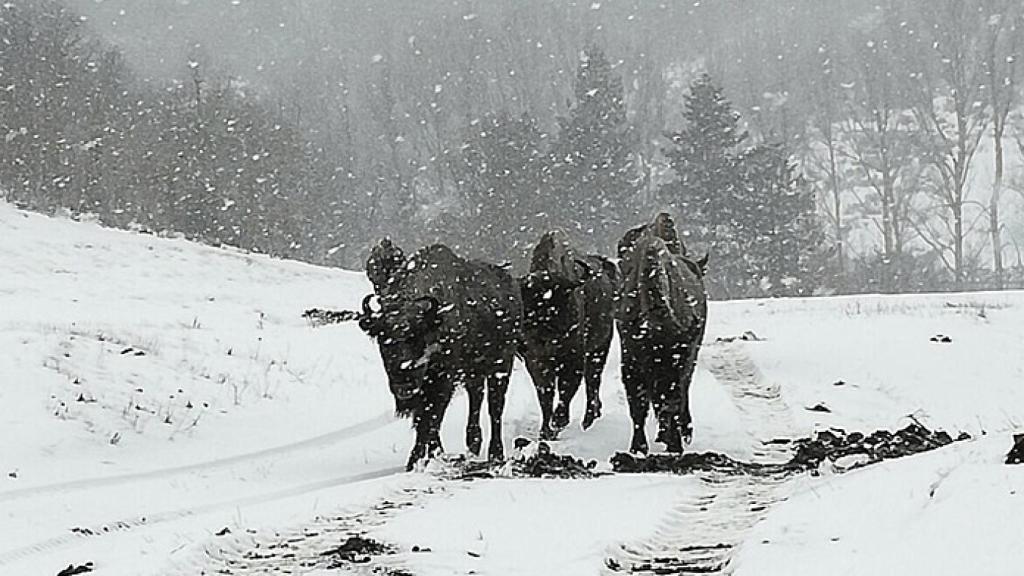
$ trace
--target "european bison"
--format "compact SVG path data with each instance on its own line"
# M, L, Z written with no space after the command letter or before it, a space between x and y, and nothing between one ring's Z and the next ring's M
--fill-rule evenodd
M641 453L649 451L643 424L652 403L659 423L659 433L656 440L664 443L668 452L681 452L692 436L692 421L689 409L688 393L705 329L707 314L707 301L703 280L707 264L707 256L696 262L685 256L685 248L678 238L671 218L663 212L653 223L629 230L617 246L623 278L623 287L617 314L622 352L622 376L629 403L633 429L631 451Z
M542 416L540 435L542 439L553 439L558 431L568 425L570 404L582 381L586 382L587 409L581 426L587 430L601 414L600 384L613 333L615 300L619 275L614 264L599 256L577 257L563 231L553 231L543 235L533 252L530 273L520 280L524 308L523 343L520 351L536 388ZM557 389L557 407L553 406Z
M457 385L464 385L469 395L470 413L466 430L468 450L475 455L479 454L482 441L479 419L485 388L487 393L491 430L488 457L501 460L504 455L501 432L502 414L522 319L522 302L515 280L502 268L482 262L464 260L442 244L422 248L385 280L389 289L378 295L379 309L371 308L372 294L364 299L360 327L377 340L398 415L412 417L416 438L407 465L409 470L420 460L443 450L439 433L445 410Z

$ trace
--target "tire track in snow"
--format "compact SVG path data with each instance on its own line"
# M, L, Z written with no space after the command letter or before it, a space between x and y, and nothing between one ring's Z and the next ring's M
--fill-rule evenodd
M282 499L337 486L386 477L404 471L404 467L387 467L363 473L330 478L229 500L218 500L192 506L151 513L144 512L107 520L91 521L77 526L69 525L57 535L29 544L6 550L0 549L0 567L37 554L42 554L81 541L144 528L217 511ZM49 495L76 493L76 498L88 498L90 490L102 490L127 484L148 481L166 482L174 477L194 473L210 472L238 465L297 453L355 439L380 429L392 423L394 418L389 411L365 421L316 437L259 451L188 465L128 474L24 488L0 493L0 503L31 499Z
M352 506L332 515L316 517L313 521L281 530L253 531L233 537L210 540L195 549L188 557L165 572L169 576L195 576L199 574L230 574L234 576L253 576L269 574L302 574L320 570L334 570L371 574L409 574L404 561L407 556L418 552L405 552L395 548L361 562L346 561L331 553L353 536L364 537L371 529L384 525L395 515L407 509L422 505L422 499L444 495L455 489L469 489L465 484L455 484L440 477L428 476L426 481L420 478L416 484L392 490L387 496L368 506Z
M709 472L696 474L704 489L698 494L688 493L668 511L652 536L642 541L623 544L610 551L602 573L606 575L627 574L730 574L729 563L733 549L753 526L766 516L772 505L786 498L789 475L775 474L755 475ZM795 436L796 424L778 386L766 382L741 343L715 343L705 347L703 362L715 378L727 389L755 443L753 449L754 463L779 464L791 459L788 446L769 442L774 439Z
M118 520L93 524L89 526L79 527L64 535L50 538L22 547L0 553L0 567L36 554L48 552L80 540L91 539L171 522L181 519L198 516L218 511L276 501L334 487L387 477L403 472L405 467L389 467L358 474L328 479L265 493L234 499L150 514L141 514Z
M56 492L69 492L103 487L105 488L127 483L156 479L165 480L172 476L198 472L207 472L240 464L320 447L349 440L380 429L396 421L392 413L387 411L367 420L347 427L304 440L258 451L186 465L112 476L82 479L17 489L0 492L0 502L4 502Z

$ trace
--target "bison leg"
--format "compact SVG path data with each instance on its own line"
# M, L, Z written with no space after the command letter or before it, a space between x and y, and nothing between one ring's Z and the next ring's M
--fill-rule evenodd
M650 405L647 388L642 380L642 374L638 373L635 359L627 360L630 356L624 353L624 360L622 368L622 375L629 406L633 429L630 452L641 454L648 453L649 448L644 428Z
M483 379L474 378L467 381L466 387L469 398L469 413L466 428L466 445L470 454L479 457L482 445L482 432L480 424L480 415L485 391Z
M431 414L428 444L428 458L445 453L440 437L440 431L444 415L450 402L453 391L453 385L451 385L441 387L436 394L434 401L428 401L427 407Z
M682 397L682 407L679 424L683 442L688 445L692 442L693 431L691 414L689 406L689 391L696 366L698 354L702 343L705 327L701 325L693 341L686 351L681 369L679 387Z
M568 426L570 419L570 411L571 403L577 393L582 381L584 372L582 358L573 352L570 360L560 365L557 370L558 375L557 379L558 401L552 417L551 427L560 431Z
M665 443L667 452L678 453L682 452L681 421L685 408L685 397L680 384L681 372L677 354L669 350L665 352L671 355L671 360L655 356L654 362L651 367L651 379L653 395L652 402L659 425L659 431L655 441Z
M602 406L600 395L601 378L607 358L608 348L603 346L602 349L589 353L584 366L586 386L587 406L582 425L584 431L593 425L594 421L602 415Z
M554 399L555 387L553 373L542 361L526 358L527 368L535 387L541 412L540 435L540 440L554 440L556 435L550 426Z
M412 471L420 460L426 458L427 454L429 438L429 428L427 421L429 417L422 408L416 411L413 418L413 424L415 432L415 440L406 467L406 471Z
M439 433L444 413L450 400L452 392L451 385L434 388L428 393L423 405L418 408L414 417L414 426L416 433L416 440L407 464L407 470L412 470L420 460L427 459L443 452L443 446L441 442Z
M504 461L504 452L502 438L502 418L510 375L509 371L494 373L487 380L487 391L488 407L491 426L491 433L488 451L488 459L492 461ZM505 365L510 371L512 358L509 356Z

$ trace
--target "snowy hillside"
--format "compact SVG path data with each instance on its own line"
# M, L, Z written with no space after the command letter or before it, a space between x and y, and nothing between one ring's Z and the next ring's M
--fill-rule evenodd
M733 544L729 569L739 574L963 574L1013 574L1024 561L1024 468L1001 465L1012 431L1024 425L1024 293L829 298L715 303L691 396L695 425L694 451L715 450L746 461L765 457L761 441L805 435L827 426L866 431L899 428L914 418L930 426L977 437L924 455L890 461L841 475L799 476L771 486L741 477L716 485L696 476L612 475L586 480L508 479L453 483L430 473L400 473L413 438L406 422L396 421L376 347L351 323L312 329L300 315L309 306L354 310L370 285L359 275L25 213L0 205L0 574L51 574L90 562L98 575L342 573L356 566L330 560L347 535L361 533L394 547L371 566L391 574L565 574L626 573L645 558L693 545ZM615 343L604 381L605 416L588 432L579 431L580 404L555 450L601 461L628 446L629 431ZM517 364L506 409L505 444L517 435L536 436L538 412L530 379ZM444 440L449 452L462 451L466 399L457 395L445 421ZM757 339L732 339L750 330Z

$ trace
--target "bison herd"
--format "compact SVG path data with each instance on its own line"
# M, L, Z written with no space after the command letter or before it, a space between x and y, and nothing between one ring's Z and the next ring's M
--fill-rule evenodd
M465 443L470 454L479 455L482 447L480 412L486 391L490 426L489 459L503 459L502 415L514 357L522 358L534 383L541 409L540 438L552 439L570 422L569 405L582 383L585 387L586 409L581 426L588 429L601 414L600 383L616 323L620 336L623 380L633 425L631 451L645 453L649 450L643 424L652 405L659 424L657 439L671 452L681 452L693 433L687 395L706 324L707 304L703 280L708 259L690 259L669 215L662 213L652 222L627 231L618 245L617 263L600 255L578 253L561 230L544 234L534 248L528 274L515 279L505 267L461 257L440 243L423 248L408 256L386 238L374 247L365 265L375 292L365 297L358 317L360 328L377 341L398 415L411 417L416 438L407 466L410 470L418 461L443 451L439 426L456 387L464 386L470 401Z

